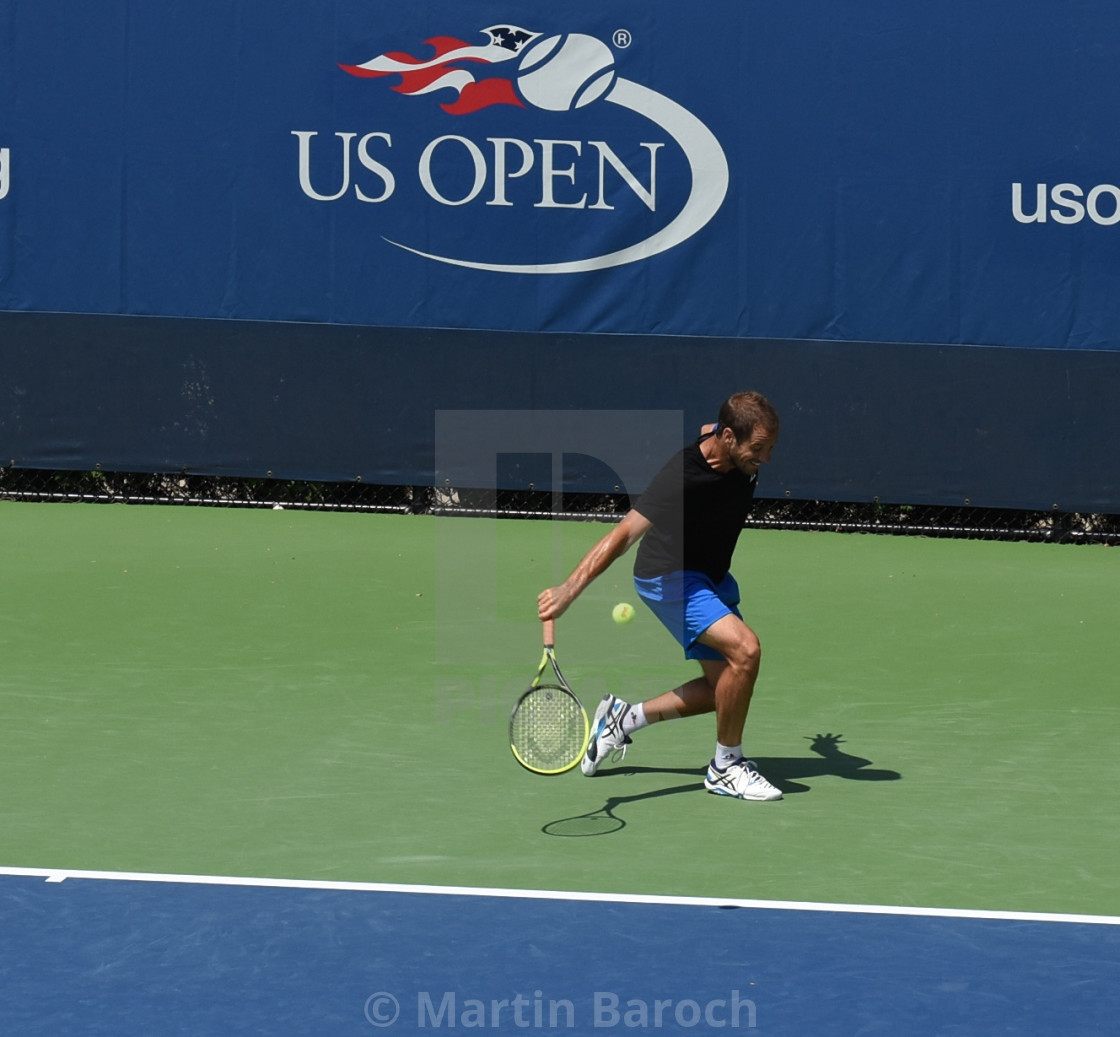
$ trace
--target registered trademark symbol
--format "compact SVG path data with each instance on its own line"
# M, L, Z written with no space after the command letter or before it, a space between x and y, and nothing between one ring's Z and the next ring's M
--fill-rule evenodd
M626 29L617 29L613 34L613 42L615 46L621 49L628 48L633 41L632 35L630 31Z

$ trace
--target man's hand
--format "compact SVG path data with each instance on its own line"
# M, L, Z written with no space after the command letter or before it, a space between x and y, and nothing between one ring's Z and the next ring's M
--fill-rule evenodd
M557 587L548 588L540 593L537 600L538 608L538 617L542 622L559 618L567 609L577 596L564 585Z
M836 755L845 755L838 747L844 740L842 735L829 733L827 734L818 734L814 737L806 736L812 743L810 748L823 756Z
M650 527L649 521L632 509L622 520L593 547L563 584L542 591L538 596L538 617L542 622L559 618L568 608L583 589L629 549Z

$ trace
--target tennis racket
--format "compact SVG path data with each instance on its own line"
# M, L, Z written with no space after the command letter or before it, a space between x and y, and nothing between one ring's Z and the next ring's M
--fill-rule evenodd
M515 759L525 768L537 774L552 775L564 773L577 765L586 751L590 730L589 718L582 704L563 676L555 656L555 623L550 620L543 623L543 650L536 676L516 704L510 717L510 746ZM557 683L541 683L546 669L551 664Z

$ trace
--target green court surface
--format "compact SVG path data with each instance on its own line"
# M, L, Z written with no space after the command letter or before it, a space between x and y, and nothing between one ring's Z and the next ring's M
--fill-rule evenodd
M507 748L507 711L534 671L541 647L533 600L607 530L603 524L198 508L4 503L0 693L0 866L617 892L996 910L1120 914L1116 669L1120 552L1104 548L746 530L735 560L747 617L764 642L763 670L748 726L746 750L787 793L778 804L744 804L705 794L701 777L715 740L711 717L661 724L639 734L625 761L588 780L577 772L546 779L519 769ZM627 627L610 622L611 605L634 597L626 558L588 590L557 628L560 664L589 707L607 689L642 698L695 675L644 607Z

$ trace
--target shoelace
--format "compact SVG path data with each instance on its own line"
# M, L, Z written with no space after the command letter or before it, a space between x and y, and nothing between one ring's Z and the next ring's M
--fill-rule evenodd
M623 739L616 745L612 746L604 756L604 760L616 763L622 761L625 757L628 745L631 744L631 739L623 733L619 716L613 715L608 718L602 736L613 743L616 739Z
M625 758L628 746L630 743L628 740L620 746L611 750L606 757L610 762L615 763L621 762Z
M756 761L744 759L742 762L747 771L748 777L748 785L761 785L767 788L776 787L758 771Z
M761 781L766 783L766 779L758 772L756 761L744 758L740 758L719 773L723 775L729 775L733 768L739 768L745 771L748 785L755 784Z

